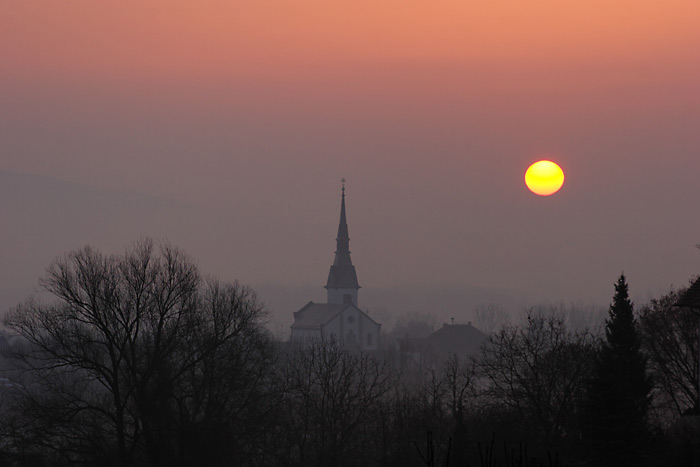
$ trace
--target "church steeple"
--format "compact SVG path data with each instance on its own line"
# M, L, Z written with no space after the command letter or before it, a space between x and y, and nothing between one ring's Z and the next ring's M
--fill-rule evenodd
M345 187L343 178L341 201L341 206L340 219L336 241L337 243L334 261L330 269L326 286L328 297L328 303L338 304L351 303L357 306L357 299L359 286L355 270L350 257L348 228L346 219L345 196Z

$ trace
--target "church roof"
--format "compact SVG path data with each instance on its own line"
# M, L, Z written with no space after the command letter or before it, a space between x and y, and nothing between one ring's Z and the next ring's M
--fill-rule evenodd
M332 320L335 316L346 308L353 305L349 304L339 304L315 303L311 301L298 311L294 313L295 320L291 328L318 328Z
M368 318L371 322L377 323L363 311L352 304L339 304L317 303L311 301L294 314L294 322L291 327L294 328L308 328L317 329L331 321L336 316L343 311L349 308L354 308Z
M327 281L325 288L338 289L359 289L360 287L357 278L356 272L351 260L349 246L349 239L348 228L346 219L345 198L345 189L343 185L342 192L340 218L337 237L336 239L337 245L333 264L330 268Z

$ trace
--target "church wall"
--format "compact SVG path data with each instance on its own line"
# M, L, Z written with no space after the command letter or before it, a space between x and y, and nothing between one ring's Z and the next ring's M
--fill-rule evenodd
M373 322L361 311L354 307L350 307L344 310L323 326L323 339L335 339L351 347L358 347L363 350L373 350L378 348L379 331L380 326ZM367 334L372 334L368 340Z
M379 347L380 329L380 325L375 323L364 313L354 307L350 307L340 313L328 322L322 326L322 330L316 329L292 328L291 340L299 342L324 339L325 340L336 340L349 347L364 350L375 350ZM368 333L372 336L368 338Z
M358 338L359 334L358 325L359 321L358 316L358 312L355 308L349 307L342 312L341 315L343 327L343 338L346 345L353 346L359 345Z
M316 339L320 339L321 335L319 330L314 329L292 328L291 335L291 340L296 341L302 341Z
M363 350L374 350L378 348L380 326L367 317L365 313L354 307L349 307L337 316L323 328L329 330L329 332L334 332L336 336L342 336L342 341L347 345L352 347L356 346ZM367 334L372 335L368 340Z
M361 316L361 348L364 350L376 350L379 344L380 330L380 326L372 321L363 313ZM372 336L368 340L368 333Z
M341 340L342 332L340 314L330 321L323 326L323 334L324 339L331 340Z

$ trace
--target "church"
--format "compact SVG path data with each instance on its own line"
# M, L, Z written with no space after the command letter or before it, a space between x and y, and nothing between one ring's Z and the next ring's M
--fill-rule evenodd
M291 326L291 339L293 343L302 343L312 340L336 340L348 348L365 351L378 349L381 325L368 316L368 314L359 308L358 293L360 288L355 269L350 257L348 228L346 219L345 188L343 183L341 199L340 219L336 241L337 244L333 263L330 268L326 285L327 295L327 303L315 303L311 301L294 314L294 322Z

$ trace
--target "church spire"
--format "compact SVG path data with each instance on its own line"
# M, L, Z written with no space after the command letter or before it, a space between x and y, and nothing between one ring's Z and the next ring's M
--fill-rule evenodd
M357 280L356 272L350 257L348 228L347 224L345 202L345 181L343 178L340 218L336 243L337 243L334 261L330 269L326 286L328 293L328 303L351 303L357 305L357 292L360 287Z
M349 237L346 217L345 198L345 187L343 182L342 190L340 219L336 241L337 243L334 262L333 264L337 266L344 265L352 265L350 256L349 245Z

